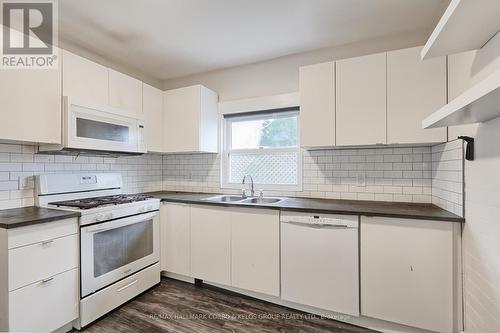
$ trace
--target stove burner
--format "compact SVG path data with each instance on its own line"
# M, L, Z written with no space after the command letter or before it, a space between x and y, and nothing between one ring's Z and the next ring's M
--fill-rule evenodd
M50 205L54 205L58 207L64 206L68 207L72 207L82 209L89 209L98 207L106 205L114 205L143 201L154 197L148 195L142 194L125 194L123 195L117 195L97 197L87 198L75 200L62 201L49 203Z

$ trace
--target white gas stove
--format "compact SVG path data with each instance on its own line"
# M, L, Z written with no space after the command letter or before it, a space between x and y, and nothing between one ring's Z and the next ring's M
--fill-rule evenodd
M104 314L160 281L159 215L160 200L144 194L123 194L122 189L122 179L120 174L70 174L62 175L53 174L36 176L37 206L80 212L80 238L81 286L80 319L76 326L78 328L84 327Z

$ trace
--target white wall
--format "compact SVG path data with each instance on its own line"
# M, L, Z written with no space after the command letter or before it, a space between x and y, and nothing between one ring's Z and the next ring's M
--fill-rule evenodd
M427 35L424 31L410 33L356 43L283 57L272 60L241 66L208 72L175 79L171 79L164 82L164 89L172 89L195 84L202 84L213 90L218 92L220 101L224 101L294 92L298 91L298 70L300 66L368 54L420 45L424 45Z
M500 332L500 117L477 126L475 137L476 156L474 161L465 161L465 216L466 220L463 233L465 332L470 333ZM500 35L498 35L474 56L472 71L477 73L488 67L493 68L500 60ZM493 75L500 75L499 71Z

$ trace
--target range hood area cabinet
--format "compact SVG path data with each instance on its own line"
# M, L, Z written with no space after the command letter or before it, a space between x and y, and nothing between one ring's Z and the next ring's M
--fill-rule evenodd
M143 114L142 103L143 92L142 89L142 82L136 79L64 50L62 62L63 72L62 76L63 96L67 96L74 100L87 105L108 106L126 116L139 116Z
M164 124L163 129L164 137L163 151L166 153L192 153L197 152L214 153L218 153L218 125L219 121L218 106L218 95L213 91L201 85L196 85L187 87L165 91L164 96Z
M411 48L347 59L326 63L301 67L300 76L301 108L300 112L301 144L303 148L325 148L334 146L429 143L445 142L447 138L446 129L426 130L421 129L421 120L446 102L446 59L442 57L422 62L420 55L421 47Z

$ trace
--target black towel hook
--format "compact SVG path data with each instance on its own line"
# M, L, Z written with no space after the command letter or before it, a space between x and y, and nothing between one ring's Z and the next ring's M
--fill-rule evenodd
M465 141L466 143L466 152L465 156L466 160L473 161L474 159L474 138L467 136L459 136L458 139L461 139Z

